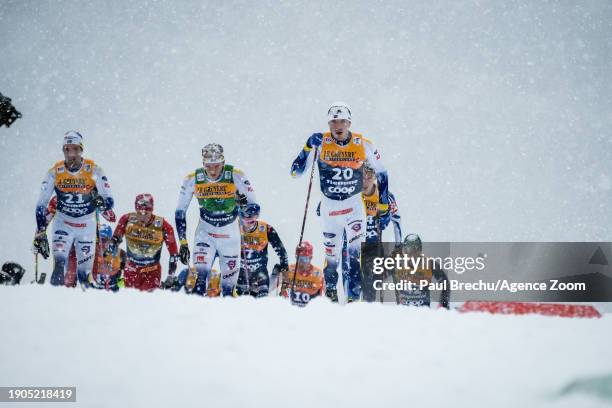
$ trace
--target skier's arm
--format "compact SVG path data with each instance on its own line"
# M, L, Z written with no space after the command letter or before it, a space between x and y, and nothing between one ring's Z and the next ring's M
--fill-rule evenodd
M274 249L279 259L279 263L282 270L286 270L288 267L288 258L286 250L278 234L274 228L270 225L268 225L268 229L267 233L268 239L270 243Z
M173 227L164 219L163 224L163 238L168 250L170 256L178 256L178 251L177 244L174 233Z
M163 238L168 250L169 254L170 254L167 281L165 282L166 288L170 285L174 285L176 279L174 276L177 266L177 262L179 257L177 245L172 226L164 219L163 222Z
M380 154L376 148L370 140L364 138L364 145L366 154L366 158L375 170L377 179L380 198L380 202L384 205L389 205L388 188L388 177L387 172L385 168L382 163Z
M234 167L233 172L233 176L234 180L237 190L238 195L244 196L246 199L246 204L257 204L255 193L251 183L248 179L244 172Z
M125 214L120 218L111 238L111 242L108 248L104 251L103 255L108 261L112 257L116 256L117 253L121 251L119 247L122 241L129 218L129 214Z
M36 206L36 215L37 231L40 232L45 231L47 224L46 215L47 217L47 206L52 195L54 191L55 183L55 172L53 167L47 173L41 185L41 189L38 200Z
M186 240L186 213L194 193L195 185L195 173L190 173L184 180L180 190L177 208L175 212L175 223L177 230L177 234L180 241Z
M110 185L107 178L104 173L103 169L99 165L94 165L94 175L96 179L96 186L98 193L98 195L102 197L104 201L104 211L111 210L114 205L114 201L111 190Z
M121 243L122 240L125 233L126 226L129 219L129 214L124 214L119 220L111 238L114 244L117 243Z
M312 160L308 160L311 153L313 149L318 149L322 143L323 133L313 133L307 140L304 146L300 152L297 157L293 162L291 168L291 175L294 177L298 177L312 165Z
M55 215L57 211L57 197L58 196L54 195L49 202L47 206L45 218L47 227Z
M449 309L450 295L450 286L446 272L442 268L440 264L436 262L433 269L432 273L434 279L439 282L446 281L445 285L446 289L442 290L439 301L440 305L445 308Z

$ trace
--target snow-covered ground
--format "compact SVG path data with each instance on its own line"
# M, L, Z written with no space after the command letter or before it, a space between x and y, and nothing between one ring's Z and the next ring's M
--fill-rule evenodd
M574 319L533 316L497 316L482 314L462 314L441 310L410 309L376 304L334 305L323 299L299 309L278 298L205 299L178 293L143 293L127 290L116 294L27 285L0 289L2 344L0 348L0 382L3 386L46 385L77 386L77 403L65 406L104 407L130 406L147 407L182 406L241 407L247 406L286 407L463 406L491 407L606 406L609 402L585 391L561 395L564 388L575 381L612 374L612 349L609 344L612 333L611 315L598 319Z

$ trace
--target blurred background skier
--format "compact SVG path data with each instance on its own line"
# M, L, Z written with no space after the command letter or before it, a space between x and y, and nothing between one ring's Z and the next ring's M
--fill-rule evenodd
M403 244L395 251L401 255L406 254L410 259L410 267L402 269L396 269L393 274L393 282L410 281L417 285L423 280L441 282L446 281L446 289L441 291L439 301L440 306L448 309L450 300L450 287L447 275L438 262L423 262L428 258L423 254L422 239L416 234L412 233L406 235ZM397 302L402 305L413 306L430 306L431 300L430 292L428 288L424 288L421 290L417 289L413 290L396 290ZM416 269L411 259L416 259L420 257L424 260L419 264Z
M108 264L112 265L112 260L117 256L120 245L125 235L127 252L127 262L124 269L124 281L125 287L135 288L144 291L152 291L160 286L162 269L160 263L161 252L164 242L170 255L167 282L170 287L176 278L174 274L177 268L178 252L173 228L164 218L154 214L154 200L152 194L144 193L136 196L135 203L135 212L127 213L120 218L111 239L111 243L104 254Z
M259 204L248 204L241 209L242 261L241 271L237 286L238 294L249 294L254 297L263 297L268 295L270 288L271 280L275 284L280 272L288 269L287 253L277 232L271 225L259 219L260 209ZM268 244L271 244L280 261L274 266L271 277L268 272Z
M122 249L118 249L114 254L111 248L113 232L111 226L104 224L100 224L98 234L98 244L96 250L96 260L89 280L90 286L101 289L116 291L123 286L124 282L122 274L127 262L127 253ZM110 254L106 253L109 249Z
M299 306L305 306L310 300L323 294L324 286L324 277L321 269L312 265L313 247L309 241L303 241L296 249L297 260L295 264L289 265L288 270L281 272L281 277L280 294L281 296L290 298L292 303Z
M401 218L396 200L392 192L388 192L389 206L381 205L380 196L375 170L367 161L364 166L363 179L363 200L366 210L367 223L365 237L365 242L369 244L376 244L381 242L383 233L388 224L381 222L381 214L385 214L388 211L390 215L390 221L393 226L394 236L394 242L399 246L402 242ZM371 302L376 300L376 292L374 288L374 276L371 266L362 264L362 278L361 287L363 300ZM358 277L351 275L351 271L346 262L343 262L343 277L345 290L347 293L347 301L352 301L357 300L355 288L359 283ZM343 243L343 252L347 248L345 239Z

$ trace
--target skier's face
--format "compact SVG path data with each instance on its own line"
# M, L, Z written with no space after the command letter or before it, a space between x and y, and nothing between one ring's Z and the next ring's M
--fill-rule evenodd
M351 122L345 119L336 119L328 122L331 132L334 138L339 141L344 141L348 139L349 135L349 129L351 125Z
M252 231L255 227L257 223L257 217L255 216L251 216L253 217L244 217L243 216L242 221L244 228L248 231Z
M364 190L368 190L372 188L375 185L376 181L376 176L375 172L365 171L364 169L363 174L363 188Z
M224 163L216 163L212 164L208 163L204 165L204 169L208 178L214 180L218 179L220 176L222 172L224 167Z
M136 217L139 222L143 223L147 223L151 218L153 211L149 209L140 209L136 211Z
M69 167L80 162L82 151L81 147L76 145L66 145L63 147L63 151L66 163Z
M298 255L297 260L296 270L300 273L304 274L308 274L310 270L310 266L312 258L313 257L305 256L299 256Z
M417 248L413 247L409 247L404 250L404 253L410 258L417 258L421 255L421 251Z

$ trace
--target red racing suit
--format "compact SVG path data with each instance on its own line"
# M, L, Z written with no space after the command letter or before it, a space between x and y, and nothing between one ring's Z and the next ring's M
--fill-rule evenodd
M162 246L165 243L171 256L178 256L178 251L175 236L172 226L162 217L152 215L149 221L143 225L138 219L136 213L128 213L121 217L113 235L113 241L120 242L125 235L127 250L127 262L124 272L125 287L130 287L146 291L151 291L159 287L161 279L161 270L160 259Z

